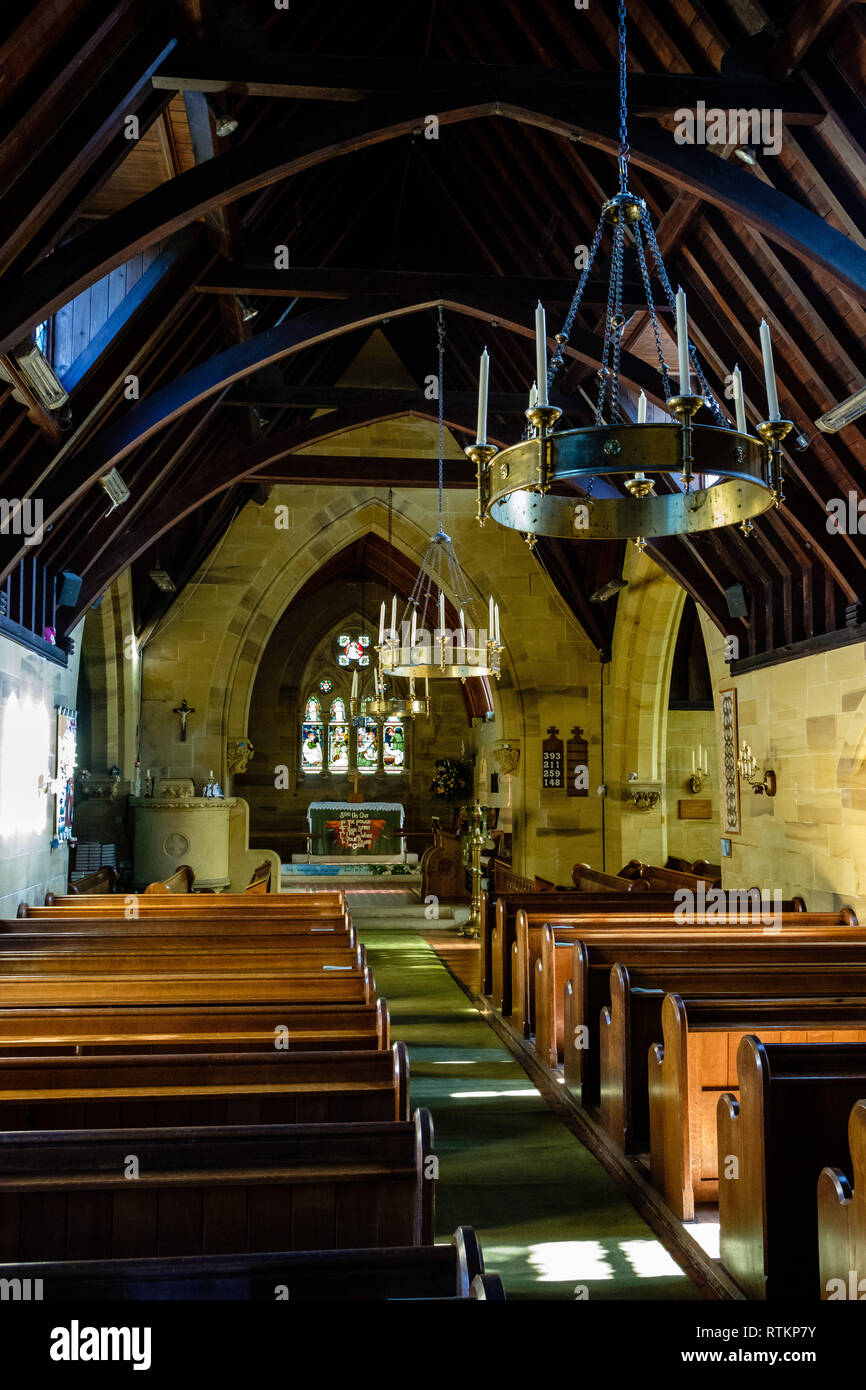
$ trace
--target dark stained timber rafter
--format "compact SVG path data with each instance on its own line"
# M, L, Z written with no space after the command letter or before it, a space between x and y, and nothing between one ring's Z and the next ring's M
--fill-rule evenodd
M345 107L327 126L304 130L293 143L268 137L253 139L167 182L54 253L53 257L5 288L0 317L0 353L8 351L18 340L72 297L136 253L191 221L257 190L330 159L409 135L423 127L427 113L420 99L376 98ZM631 138L631 158L634 164L741 217L767 235L866 300L866 251L799 203L703 149L676 143L672 135L646 119L635 122ZM506 118L615 154L619 142L615 122L587 101L587 110L575 116L576 102L555 92L532 92L530 104L513 105L499 100L478 101L474 89L465 105L453 102L436 113L440 127L486 118Z

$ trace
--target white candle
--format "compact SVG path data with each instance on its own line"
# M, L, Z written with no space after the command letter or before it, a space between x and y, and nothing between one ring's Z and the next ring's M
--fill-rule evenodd
M477 443L483 445L487 443L488 388L489 382L489 356L485 346L480 359L478 411L477 418Z
M546 332L546 317L544 309L539 299L535 315L536 339L536 367L537 405L546 407L548 403L547 390L547 355Z
M494 637L494 601L492 595L489 598L488 634L488 639L492 640Z
M646 424L647 397L642 389L638 400L637 417L637 424Z
M538 402L538 394L536 384L537 383L533 382L529 394L529 409L534 409Z
M708 751L705 747L703 750L703 760L704 773L707 774L708 772Z
M691 754L691 769L693 776L696 771L696 764L695 751L696 750L692 749Z
M769 325L762 319L760 329L760 336L763 360L768 408L768 418L771 422L781 419L779 407L775 375L772 346Z
M443 593L440 589L439 596L439 627L444 640L445 624L445 602Z
M397 637L396 628L396 620L397 600L395 594L392 599L391 620L391 629L392 641L396 641Z
M429 698L429 678L425 676L425 699Z
M416 643L417 623L417 611L413 606L411 625L410 645L413 649Z
M736 426L739 433L747 433L747 425L745 411L741 369L736 364L732 373L732 384L736 418Z
M497 646L500 645L500 635L499 612L499 607L497 603L494 608L495 626L495 639Z
M679 370L679 390L681 395L691 394L691 379L688 340L688 326L685 294L681 287L677 290L676 303L677 338Z
M385 600L383 600L381 606L380 612L379 633L379 645L381 646L384 641L384 630L386 606Z
M356 668L353 673L351 693L351 700L356 701L358 693L358 672Z

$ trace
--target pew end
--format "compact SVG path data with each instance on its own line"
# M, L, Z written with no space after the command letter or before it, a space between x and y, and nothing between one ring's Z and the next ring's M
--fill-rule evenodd
M818 1239L820 1294L822 1300L866 1299L866 1100L859 1100L852 1108L848 1124L848 1142L851 1161L852 1181L838 1168L826 1166L819 1175L817 1186Z

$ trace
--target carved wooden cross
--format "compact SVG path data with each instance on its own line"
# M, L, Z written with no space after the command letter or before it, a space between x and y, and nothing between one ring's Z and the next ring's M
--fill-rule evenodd
M196 712L194 707L188 707L185 697L181 702L180 706L173 709L173 712L179 716L181 724L181 741L186 742L187 725L187 721L190 715Z
M348 780L353 783L353 793L347 798L350 803L359 803L364 801L363 795L358 792L358 784L360 779L360 775L356 770L349 776Z

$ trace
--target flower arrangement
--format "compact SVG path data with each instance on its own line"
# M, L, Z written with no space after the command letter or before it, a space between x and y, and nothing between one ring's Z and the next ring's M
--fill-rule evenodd
M470 768L465 764L453 759L437 759L435 763L435 771L433 780L431 784L431 791L436 795L446 800L454 799L467 793L470 788Z

